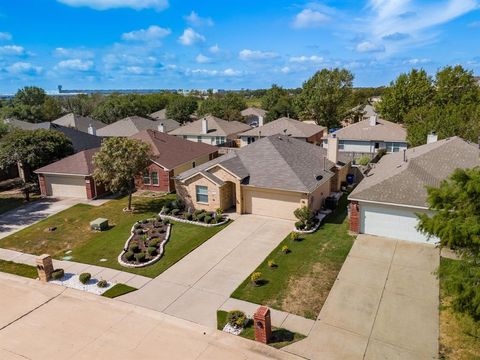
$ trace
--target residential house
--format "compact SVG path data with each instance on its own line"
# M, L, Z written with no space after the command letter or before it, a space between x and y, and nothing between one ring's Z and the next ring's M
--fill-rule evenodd
M292 220L296 218L293 213L298 207L307 206L314 210L321 209L325 199L333 191L338 191L338 168L345 167L328 160L327 149L284 135L273 135L255 142L249 146L236 150L183 173L176 177L177 194L183 199L188 207L212 211L218 208L227 209L234 207L239 214L255 214Z
M106 126L106 124L88 117L78 115L71 113L69 113L51 122L55 124L75 129L92 135L96 135L96 131Z
M283 117L266 124L249 130L240 134L239 133L241 147L245 146L261 138L278 134L287 135L297 139L315 144L320 144L323 137L327 135L327 128L313 124L304 123L300 121L285 117Z
M135 178L135 185L137 189L164 192L173 192L175 189L174 177L187 170L194 168L211 160L218 156L218 148L207 144L188 141L181 138L153 130L144 130L130 137L140 140L150 145L152 154L151 163L146 171L142 175Z
M149 129L167 133L179 127L181 125L174 120L168 119L157 121L138 116L131 116L117 121L102 128L97 131L97 135L101 136L110 137L114 136L121 137L126 137L131 136L141 131Z
M267 111L260 108L253 107L249 107L241 111L241 115L245 118L245 122L250 126L255 127L264 125L264 119L267 113Z
M339 140L339 151L353 154L357 157L365 155L375 155L379 150L384 149L387 153L400 152L407 148L406 131L402 125L391 122L373 116L368 119L345 127L334 132L327 137L323 137L323 146L327 148L329 144L330 138L335 137Z
M105 187L97 185L93 178L93 173L94 169L92 160L93 156L99 149L95 148L93 149L85 150L38 169L34 172L38 175L41 194L44 196L63 197L68 197L84 199L94 199L106 193Z
M235 146L235 141L238 134L250 129L252 128L248 125L237 121L227 121L210 115L201 119L188 123L168 133L172 135L178 136L190 141L197 142L202 142L208 144L219 146Z
M149 117L157 121L161 120L165 120L167 119L166 112L166 108L165 108L158 111L154 112L150 114L149 113Z
M454 137L438 141L431 135L428 144L383 156L380 160L349 196L350 204L350 230L357 233L362 233L424 243L428 241L428 237L416 229L418 222L417 213L423 213L432 214L427 203L427 186L438 187L442 181L446 179L458 168L471 168L480 165L480 152L478 145L469 143L458 137Z

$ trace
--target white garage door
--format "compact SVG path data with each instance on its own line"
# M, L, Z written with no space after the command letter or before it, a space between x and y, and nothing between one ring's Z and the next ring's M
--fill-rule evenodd
M294 210L300 207L300 201L301 197L300 194L278 193L259 190L245 189L244 195L245 207L245 212L253 214L273 217L291 220L295 220Z
M47 191L48 195L56 197L68 197L83 198L87 198L86 190L86 186L84 177L80 176L72 176L48 175L46 177Z
M398 239L416 242L429 243L436 243L435 238L428 241L426 236L416 230L418 219L415 213L420 211L384 206L380 206L369 204L360 204L361 222L361 233L374 235Z

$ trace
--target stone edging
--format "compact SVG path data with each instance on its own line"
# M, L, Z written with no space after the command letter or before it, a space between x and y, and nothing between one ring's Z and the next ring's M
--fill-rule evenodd
M310 234L316 232L319 228L321 224L321 221L319 220L313 229L309 230L299 230L295 227L293 231L293 232L301 234Z
M154 258L147 262L139 264L133 264L127 263L122 260L122 256L128 251L128 247L129 243L134 236L135 226L138 222L136 222L132 227L130 236L127 240L122 251L118 257L118 262L123 266L129 268L139 268L147 266L152 264L156 262L163 256L165 244L168 242L170 236L172 224L168 224L164 240L160 244L159 250L159 254Z
M159 215L162 219L166 219L178 222L190 224L200 226L207 227L211 227L220 226L225 224L229 221L229 217L225 217L225 220L216 224L207 224L202 222L196 221L187 220L182 218L177 217L163 214L160 211Z

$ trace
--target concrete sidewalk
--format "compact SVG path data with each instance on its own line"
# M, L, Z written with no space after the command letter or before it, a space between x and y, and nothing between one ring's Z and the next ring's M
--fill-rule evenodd
M229 299L230 295L241 283L292 230L293 223L289 221L253 215L242 215L238 219L167 270L138 291L125 295L118 299L159 311L206 326L216 327L216 311Z
M439 265L439 251L434 246L364 235L359 235L348 256L308 338L288 346L283 350L311 359L436 359L438 355L439 315L439 285L435 272Z

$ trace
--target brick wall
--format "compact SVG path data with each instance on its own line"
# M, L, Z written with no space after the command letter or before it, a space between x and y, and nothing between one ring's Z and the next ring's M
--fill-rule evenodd
M93 178L89 176L85 178L85 182L87 198L89 199L93 199L96 196L95 191L95 183Z
M136 176L134 180L136 189L153 191L170 192L174 190L174 184L171 178L172 172L165 171L162 167L154 163L151 163L148 168L149 175L153 172L158 172L159 184L154 186L152 183L148 184L144 184L143 178L143 174Z
M351 201L349 205L350 209L349 230L355 233L359 233L360 231L360 210L358 202L355 201Z

